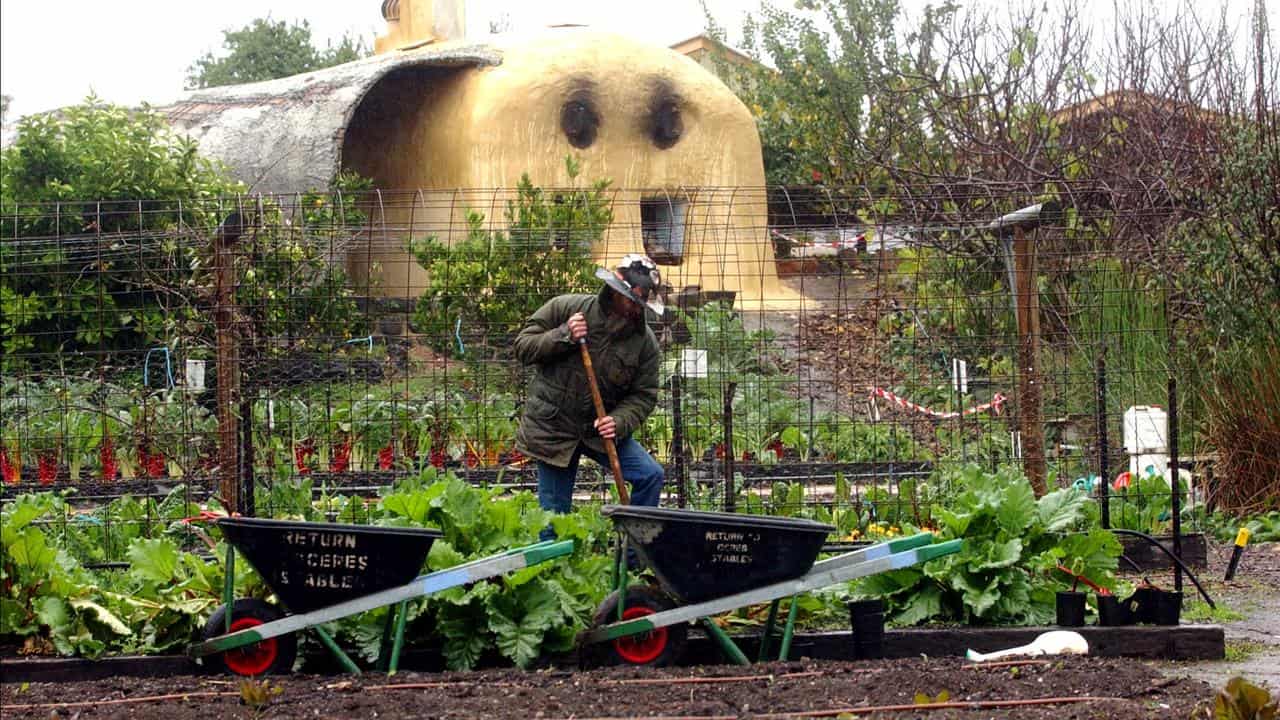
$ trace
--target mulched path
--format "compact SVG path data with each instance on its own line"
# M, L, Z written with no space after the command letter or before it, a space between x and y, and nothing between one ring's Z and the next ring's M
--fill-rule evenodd
M1211 701L1213 689L1198 680L1165 677L1143 662L1075 657L996 667L976 667L958 659L910 659L889 661L768 663L747 668L723 666L666 669L608 668L584 672L504 670L437 674L403 673L393 677L290 676L268 681L282 690L258 709L243 704L236 679L216 677L128 678L61 684L0 685L0 703L5 718L204 718L360 718L383 717L456 718L585 718L674 717L699 718L835 717L873 706L898 705L900 710L874 713L877 718L1103 718L1113 720L1144 718L1186 718ZM937 700L944 691L949 704L1054 698L1098 698L1070 704L927 708L912 704L918 692ZM120 703L160 695L177 696L163 700Z

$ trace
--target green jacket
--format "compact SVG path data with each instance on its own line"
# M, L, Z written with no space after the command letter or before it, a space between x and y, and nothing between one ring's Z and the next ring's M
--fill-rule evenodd
M588 345L605 409L615 419L617 439L627 438L643 423L656 405L659 384L660 350L653 331L641 322L613 335L608 334L602 298L611 291L606 287L597 295L561 295L547 302L531 316L513 343L518 361L536 368L528 387L524 411L516 439L516 448L524 454L558 467L567 467L579 442L603 454L603 442L593 425L596 415L579 348L569 340L567 321L575 312L583 312L588 328Z

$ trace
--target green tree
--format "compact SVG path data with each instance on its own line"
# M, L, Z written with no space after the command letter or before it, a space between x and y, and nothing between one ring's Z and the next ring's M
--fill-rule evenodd
M187 82L189 88L206 88L267 80L290 76L356 60L369 54L363 39L346 34L336 46L330 45L323 49L314 47L311 28L306 20L291 25L283 21L274 21L269 18L259 18L238 30L223 30L225 56L217 57L211 51L196 60L188 69Z
M0 344L7 363L18 353L132 347L144 339L157 339L181 319L181 313L164 306L151 274L165 268L191 268L197 254L193 243L178 243L174 237L143 244L135 239L181 226L196 227L212 225L216 203L199 202L242 192L244 188L215 163L198 155L194 141L173 134L164 118L148 109L133 110L100 102L91 96L83 103L52 114L29 115L19 121L16 140L0 152L0 319ZM123 242L131 234L136 242Z

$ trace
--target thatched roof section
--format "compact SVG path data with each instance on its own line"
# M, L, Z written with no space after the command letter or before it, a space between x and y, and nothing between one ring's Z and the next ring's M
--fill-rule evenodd
M411 67L458 67L500 65L503 55L493 46L450 44L384 54L305 74L263 82L193 91L175 102L155 109L168 117L175 130L197 140L202 154L221 160L256 193L296 192L314 188L325 188L341 167L341 153L346 130L352 115L366 94L390 72Z

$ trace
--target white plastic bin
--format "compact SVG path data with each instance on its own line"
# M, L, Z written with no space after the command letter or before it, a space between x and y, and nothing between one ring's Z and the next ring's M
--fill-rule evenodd
M1123 431L1124 447L1130 458L1129 471L1136 475L1145 473L1147 467L1153 466L1157 473L1164 474L1168 467L1168 428L1167 413L1161 408L1153 406L1133 406L1126 410L1123 417Z

